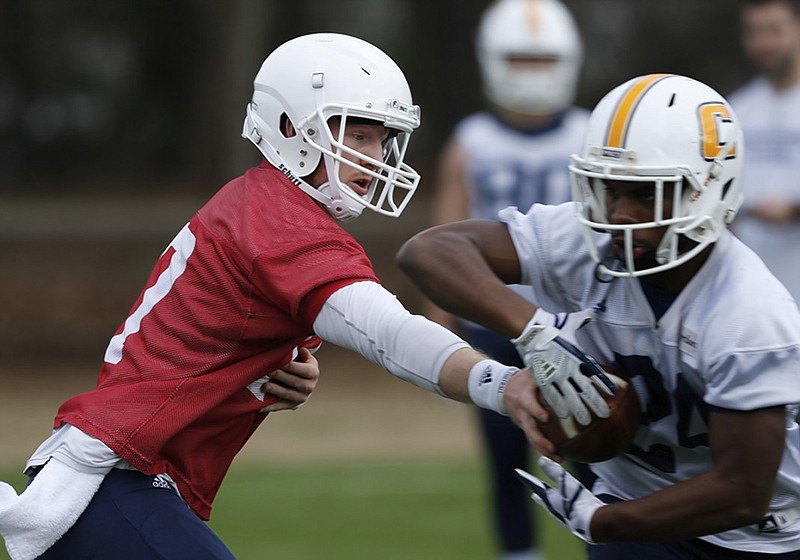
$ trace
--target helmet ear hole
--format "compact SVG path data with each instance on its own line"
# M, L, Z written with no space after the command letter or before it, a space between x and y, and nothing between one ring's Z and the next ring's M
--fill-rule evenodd
M724 184L722 188L721 203L727 208L723 217L724 223L729 226L733 221L742 203L742 196L737 188L732 188L737 178L731 178Z
M399 216L418 185L420 175L404 161L408 138L420 123L419 107L414 105L407 81L402 71L388 55L373 45L355 37L334 33L315 33L294 38L276 48L263 62L253 82L253 96L243 128L243 136L254 144L270 164L286 175L293 184L324 206L326 210L340 220L357 216L365 206L384 215ZM349 121L360 117L379 124L387 123L406 134L381 155L376 141L368 153L362 153L357 139L345 137L343 125L334 135L329 122L332 117ZM360 187L355 190L339 180L339 165L357 170L363 177L355 179ZM368 189L371 198L363 198L358 192L368 176L373 180ZM327 183L315 184L324 177L315 174L322 161L328 172ZM328 190L322 191L323 184L329 184Z
M288 139L296 136L297 132L295 128L288 115L285 112L281 114L280 121L280 131L283 137Z
M728 191L732 184L734 179L732 178L731 178L723 185L721 199L725 201Z

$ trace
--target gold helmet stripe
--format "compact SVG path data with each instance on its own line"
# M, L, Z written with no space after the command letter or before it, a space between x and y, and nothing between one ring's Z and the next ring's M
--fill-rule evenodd
M670 74L651 74L642 77L631 85L619 101L611 119L606 138L605 147L623 148L631 118L638 103L650 87L662 79L672 75Z
M526 23L530 31L534 33L538 32L541 24L542 8L540 0L528 0L524 6Z

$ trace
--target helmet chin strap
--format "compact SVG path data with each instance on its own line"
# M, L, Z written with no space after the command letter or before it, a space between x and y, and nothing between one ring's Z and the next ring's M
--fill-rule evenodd
M339 221L346 222L361 216L364 206L357 201L352 199L348 195L339 179L339 171L341 162L333 158L329 155L323 153L321 165L325 166L327 176L328 180L317 187L317 192L326 199L323 203L331 216Z
M350 201L349 198L340 195L335 197L331 195L334 190L340 190L333 188L329 180L319 186L316 190L318 196L311 195L323 204L331 216L337 220L342 222L346 222L359 217L363 210L364 206L354 201Z

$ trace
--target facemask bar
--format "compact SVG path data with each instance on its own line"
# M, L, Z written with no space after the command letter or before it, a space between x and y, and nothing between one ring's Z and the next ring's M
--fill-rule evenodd
M696 225L696 217L683 216L684 188L692 188L694 182L689 171L681 168L637 168L637 175L631 175L629 168L610 164L600 165L584 163L574 155L569 168L573 198L577 204L577 218L584 227L584 238L591 256L598 264L598 272L616 277L642 276L662 272L686 262L701 252L711 241L700 242L684 253L679 253L679 244L683 235ZM654 214L651 221L632 224L609 224L605 199L603 180L613 180L631 182L651 182L655 184ZM668 227L656 251L656 260L660 265L640 270L636 268L633 253L633 232L645 228ZM624 253L622 259L609 255L600 258L596 232L610 233L615 231L623 231ZM664 192L667 184L672 184L672 217L664 217ZM606 265L603 261L612 265L621 265L623 270Z
M323 153L329 176L331 196L340 199L358 215L361 209L355 210L353 204L368 208L381 214L396 217L402 213L417 188L420 178L419 174L404 161L411 131L418 123L418 109L413 106L409 115L398 114L391 110L366 112L360 108L327 105L318 109L312 117L301 122L298 127L304 138L309 144ZM383 160L375 159L344 145L345 131L348 117L365 118L385 126L391 131L383 145ZM342 164L352 167L372 178L366 193L362 197L339 180L339 171ZM334 137L327 120L333 116L341 117L338 137ZM359 160L355 161L344 158L345 153ZM401 110L408 113L408 107Z

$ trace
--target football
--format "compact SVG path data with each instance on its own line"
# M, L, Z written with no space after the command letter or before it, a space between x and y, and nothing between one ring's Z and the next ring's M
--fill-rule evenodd
M601 392L609 406L610 414L608 418L600 418L592 413L591 422L587 425L580 425L571 415L565 419L558 418L544 400L537 390L539 401L548 411L550 416L547 422L536 421L544 436L555 444L557 453L565 458L582 463L593 463L607 460L623 452L632 441L638 428L639 407L637 394L624 375L607 366L602 367L618 387L618 394L611 396Z

